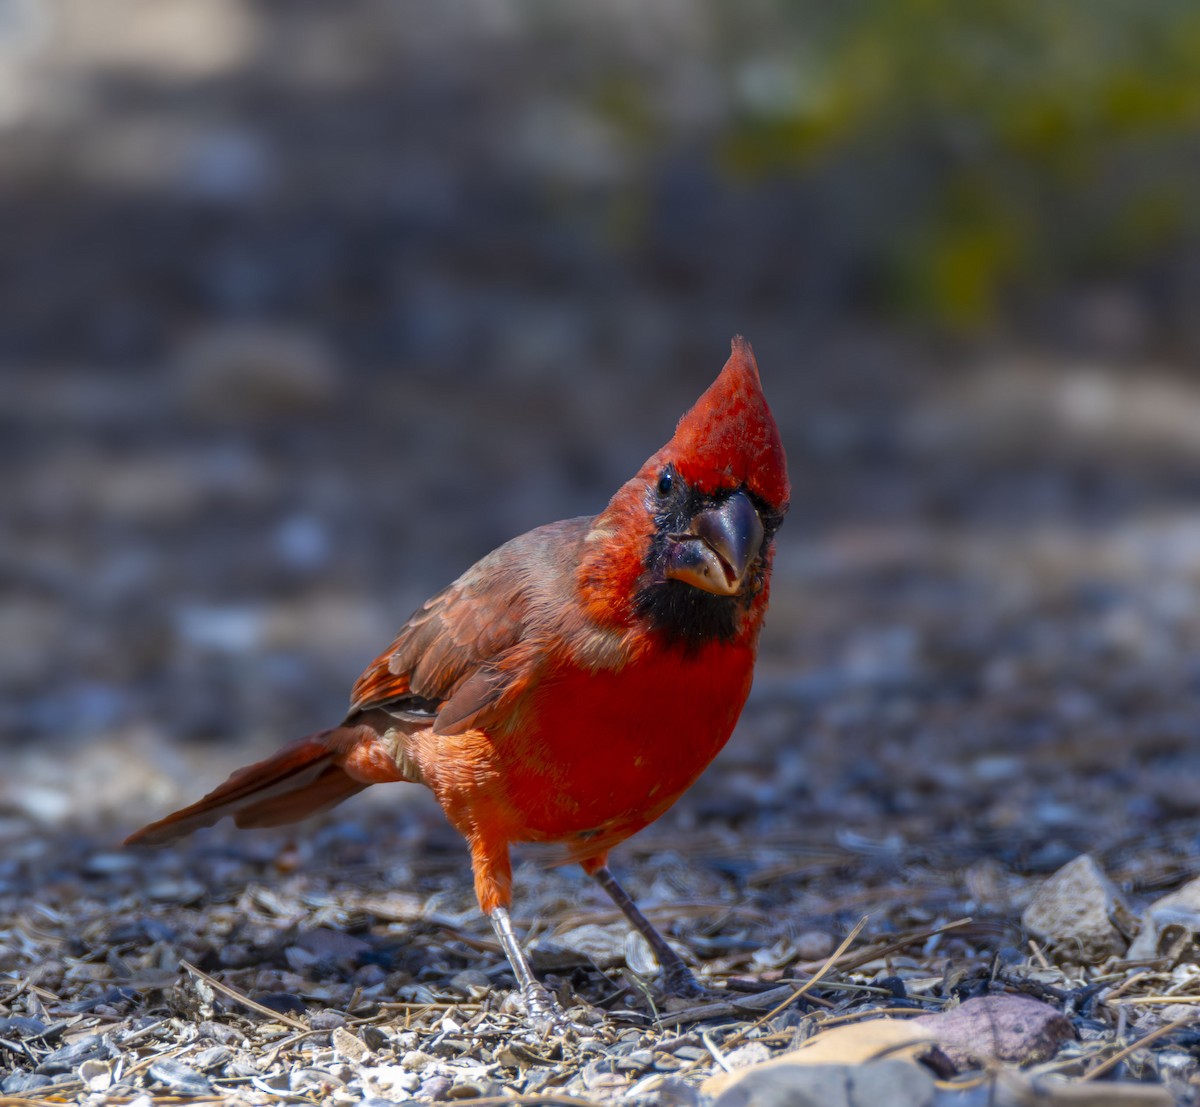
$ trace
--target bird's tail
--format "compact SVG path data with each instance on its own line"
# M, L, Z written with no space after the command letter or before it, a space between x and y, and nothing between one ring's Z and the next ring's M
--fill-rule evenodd
M124 844L164 844L215 823L228 814L238 826L245 828L269 827L294 822L334 806L377 781L405 779L384 749L375 729L366 725L336 727L310 736L285 747L272 756L234 772L226 781L196 802L138 830Z

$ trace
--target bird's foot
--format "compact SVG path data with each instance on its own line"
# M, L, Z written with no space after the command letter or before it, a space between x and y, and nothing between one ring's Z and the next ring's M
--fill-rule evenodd
M586 1033L588 1028L569 1017L553 994L543 984L533 981L522 988L521 995L527 1021L539 1036L571 1037Z
M723 994L701 984L690 969L680 961L666 967L661 974L659 990L664 997L691 1000L702 1000L719 998Z

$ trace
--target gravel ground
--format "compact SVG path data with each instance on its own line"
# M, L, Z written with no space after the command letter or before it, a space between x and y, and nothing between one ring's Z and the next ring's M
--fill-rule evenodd
M1171 440L1169 422L1200 395L1183 377L1156 379L1170 402L1143 405L1145 427L1123 417L1120 466L1102 414L1153 385L1095 371L1032 374L1011 362L914 391L896 426L899 464L832 466L828 484L798 482L798 508L783 534L769 630L752 701L728 750L677 808L617 853L618 871L721 995L711 1009L672 1011L645 988L654 963L577 871L546 869L532 853L518 867L516 909L541 973L594 1024L576 1043L531 1042L506 1001L513 981L473 903L464 848L419 788L379 788L321 820L283 832L210 831L177 848L143 854L116 848L123 831L216 780L269 742L323 721L308 696L254 686L272 679L314 684L387 637L367 595L341 600L328 582L290 584L284 596L195 610L147 571L131 575L102 649L118 669L165 648L191 652L153 675L172 708L158 720L136 681L103 685L115 717L70 737L44 732L9 752L1 792L0 920L5 1093L89 1097L235 1095L254 1103L306 1096L421 1098L548 1092L594 1101L687 1097L726 1063L754 1063L820 1034L844 1015L947 1010L968 997L1023 992L1069 1015L1076 1037L1042 1064L1063 1074L1164 1083L1180 1103L1195 1102L1197 984L1188 908L1165 940L1131 961L1129 944L1155 901L1196 874L1200 824L1196 734L1200 599L1195 572L1200 517L1179 493L1188 443ZM1028 908L1050 876L1084 853L1111 882L1119 924L1097 948L1031 925ZM84 648L67 632L78 613L42 595L44 649L58 656ZM754 992L788 1000L865 917L864 927L806 995L759 1024ZM232 536L212 570L270 572ZM309 580L347 574L339 535ZM35 720L57 691L43 686L22 707ZM186 558L192 522L186 515L171 530ZM971 494L958 502L936 486L941 475ZM157 601L174 631L146 628ZM218 705L182 693L195 678ZM505 513L500 479L487 510ZM1112 1057L1157 1030L1147 1046Z

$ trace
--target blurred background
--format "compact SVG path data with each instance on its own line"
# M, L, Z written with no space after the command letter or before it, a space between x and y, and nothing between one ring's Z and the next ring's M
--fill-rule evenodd
M750 337L790 453L794 488L760 674L734 783L759 811L876 815L952 793L1001 831L1030 819L1077 827L1084 808L1135 821L1199 812L1200 544L1200 7L1190 0L748 2L444 0L0 0L0 806L40 822L159 814L268 746L338 720L353 679L425 597L505 538L546 520L595 511L657 445L724 362L733 332ZM1037 786L1017 795L1032 759L1043 758ZM1071 784L1045 768L1074 764Z

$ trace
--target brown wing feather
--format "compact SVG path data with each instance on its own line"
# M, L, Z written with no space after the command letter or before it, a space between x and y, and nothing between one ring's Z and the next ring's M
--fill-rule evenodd
M389 648L366 669L353 688L351 714L414 696L438 705L437 732L451 735L479 723L489 707L497 703L521 676L530 676L525 659L532 661L532 651L519 649L532 622L554 616L574 588L573 567L578 563L576 550L590 529L592 518L578 518L540 527L506 543L474 565L455 582L425 603L409 620Z
M351 711L345 725L308 737L237 773L197 802L138 831L127 841L149 843L167 842L231 815L239 826L271 826L294 821L338 803L376 780L419 779L385 739L404 724L376 709L422 716L435 708L437 732L448 735L488 724L488 713L504 708L506 692L528 689L535 683L539 652L534 646L539 637L562 630L563 612L569 611L579 548L590 528L591 519L577 519L542 527L514 539L480 561L452 585L431 599L410 619L390 647L368 667L353 687Z

